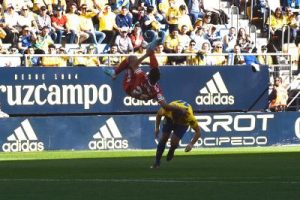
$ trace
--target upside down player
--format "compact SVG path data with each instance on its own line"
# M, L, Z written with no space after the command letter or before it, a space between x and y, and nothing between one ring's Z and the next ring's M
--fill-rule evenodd
M170 105L178 107L186 110L185 116L175 110L176 111L170 111L163 109L165 108L160 108L156 116L155 133L155 139L157 139L159 132L161 120L163 116L165 117L163 123L162 131L162 135L157 146L155 161L151 168L160 168L160 161L163 153L165 149L166 144L172 132L171 141L171 146L169 149L167 156L167 161L171 161L173 159L174 153L179 144L179 142L186 132L189 126L195 131L195 133L192 139L185 149L185 152L189 152L194 147L192 146L196 143L200 136L200 128L196 119L193 112L191 105L184 101L180 100L177 100L170 103Z
M159 39L151 43L150 44L145 54L139 58L134 55L129 56L129 57L121 62L117 68L113 69L107 67L103 68L104 72L110 76L114 79L116 78L118 74L125 70L126 74L123 83L123 88L128 95L134 98L141 100L149 100L154 99L164 108L168 110L180 110L184 113L185 111L171 105L167 104L165 99L162 93L162 91L157 82L159 81L160 77L160 72L158 68L158 63L154 51L155 47L160 43ZM148 75L140 69L140 65L144 59L148 57L149 55L150 61L150 65L151 69Z

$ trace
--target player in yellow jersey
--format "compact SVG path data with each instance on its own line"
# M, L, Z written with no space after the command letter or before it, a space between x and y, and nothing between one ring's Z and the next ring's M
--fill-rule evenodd
M180 100L176 100L168 104L187 110L185 115L176 111L169 111L163 108L160 108L156 115L155 134L155 139L157 139L159 133L161 120L164 115L164 119L162 129L162 135L157 146L155 161L151 168L159 168L161 158L165 148L167 141L171 135L171 146L168 152L167 157L167 161L171 161L173 159L174 153L178 145L180 140L186 132L189 126L195 131L194 136L189 144L185 147L185 152L190 152L193 146L200 137L200 128L196 119L193 112L191 105L184 101Z

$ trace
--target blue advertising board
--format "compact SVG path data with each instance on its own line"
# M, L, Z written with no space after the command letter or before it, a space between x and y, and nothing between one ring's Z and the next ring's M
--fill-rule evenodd
M123 73L114 81L103 73L102 67L92 67L90 68L78 67L68 68L0 68L0 99L2 110L12 115L38 115L61 114L92 114L130 112L144 113L147 112L155 112L159 108L158 104L154 100L148 101L143 101L134 99L126 95L122 89ZM168 102L179 99L183 99L191 104L195 111L238 111L261 110L267 107L268 85L269 79L267 66L262 66L260 71L254 73L251 66L228 66L224 67L218 66L193 67L189 66L180 67L164 66L160 68L161 72L161 79L159 83ZM150 67L143 67L143 71L148 71Z
M102 116L66 116L32 117L28 118L20 117L0 119L0 151L8 152L27 151L62 150L113 150L140 149L151 149L156 148L157 141L154 140L154 131L155 115L104 115ZM281 113L226 113L195 115L201 128L201 138L195 143L195 148L210 147L247 147L281 145L300 145L300 112L285 112ZM189 143L194 133L189 129L183 138L180 143L180 147L184 147Z

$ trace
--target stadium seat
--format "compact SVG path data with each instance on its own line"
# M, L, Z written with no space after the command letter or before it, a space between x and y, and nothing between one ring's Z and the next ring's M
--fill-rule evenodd
M9 49L12 45L13 44L7 43L3 43L2 45L5 49Z
M274 12L277 7L281 7L281 5L280 0L270 0L272 1L268 1L269 7L271 10L272 11Z
M229 33L229 29L225 28L221 28L219 31L219 34L221 38L222 38Z
M220 0L203 0L202 3L203 1L203 5L205 10L209 10L220 9Z
M295 43L285 43L282 48L283 52L290 53L291 55L292 61L294 61L298 60L299 54L299 47L296 46Z
M106 49L107 44L103 43L104 44L99 44L97 45L98 53L100 54L104 53L105 47Z

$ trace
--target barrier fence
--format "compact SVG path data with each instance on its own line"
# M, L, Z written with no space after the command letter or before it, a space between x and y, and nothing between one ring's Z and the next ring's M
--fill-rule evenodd
M26 118L20 117L0 119L0 151L9 152L22 152L52 150L116 150L139 149L151 149L156 148L157 143L154 139L154 133L155 115L135 115L77 116L62 117L56 116ZM215 147L249 147L287 145L300 145L300 117L299 112L284 112L280 113L229 113L205 114L195 115L201 128L201 137L196 143L194 148ZM184 147L189 143L194 133L189 129L187 133L180 142L179 149Z
M299 59L294 57L296 56L289 53L228 53L216 54L218 53L205 54L201 55L207 58L212 58L209 63L200 62L199 54L191 53L182 53L178 54L170 53L164 53L162 54L156 54L157 58L164 57L174 57L183 56L191 61L195 58L199 58L197 62L186 62L182 64L178 64L177 66L189 65L190 66L205 66L207 65L212 66L217 65L215 62L219 56L224 57L228 60L223 66L230 65L242 65L240 64L234 64L233 60L235 56L259 56L263 57L264 62L263 63L269 66L270 78L270 84L273 84L273 76L281 76L287 85L291 83L294 79L294 71L298 71L298 67L295 62ZM38 58L42 59L44 57L58 57L63 58L67 60L68 67L74 66L74 58L92 58L96 57L99 59L104 58L108 59L106 64L100 64L100 66L115 66L115 63L112 63L113 58L119 58L121 60L133 54L77 54L69 53L67 54L36 54L32 55L28 54L10 54L0 55L0 67L5 63L1 61L1 58L9 59L20 58L22 61L21 66L26 66L26 60L33 58ZM277 62L269 63L271 58ZM141 56L143 54L136 54L137 56ZM287 46L287 50L289 50L289 46Z
M96 57L101 58L106 57L109 59L112 57L120 57L125 58L134 54L118 54L120 53L114 54L107 53L105 54L88 54L66 53L64 54L0 54L0 58L21 58L25 60L31 57L66 57L70 58L79 57ZM202 55L204 55L208 57L214 57L223 56L227 58L231 55L238 56L259 56L263 55L267 57L268 56L285 57L288 65L292 68L292 59L293 55L289 53L206 53ZM179 56L192 57L196 57L200 54L192 53L162 53L160 54L156 54L156 57L164 57ZM229 59L228 62L224 65L230 64L231 66L231 62ZM136 54L136 52L134 55L140 56L143 54ZM0 63L1 68L5 66L1 65L3 63ZM198 63L194 64L198 66ZM267 59L264 61L267 62ZM235 65L239 65L241 64L237 64ZM24 66L26 65L21 65Z
M155 100L143 101L135 99L126 95L122 88L123 74L120 74L116 80L113 80L104 73L102 67L92 67L88 68L82 67L67 67L63 68L0 68L0 101L2 105L2 110L11 115L55 115L119 113L130 113L134 112L143 113L152 113L156 112L159 106ZM161 67L161 80L158 82L162 89L167 102L179 99L185 100L191 104L195 111L202 112L216 111L220 112L237 111L257 111L266 109L268 104L269 72L267 66L261 66L259 71L254 71L252 66L246 65L242 67L236 66L228 66L224 67L216 66L205 66L201 67L189 66L175 67L177 66L169 66ZM149 71L149 67L141 67L144 72Z

